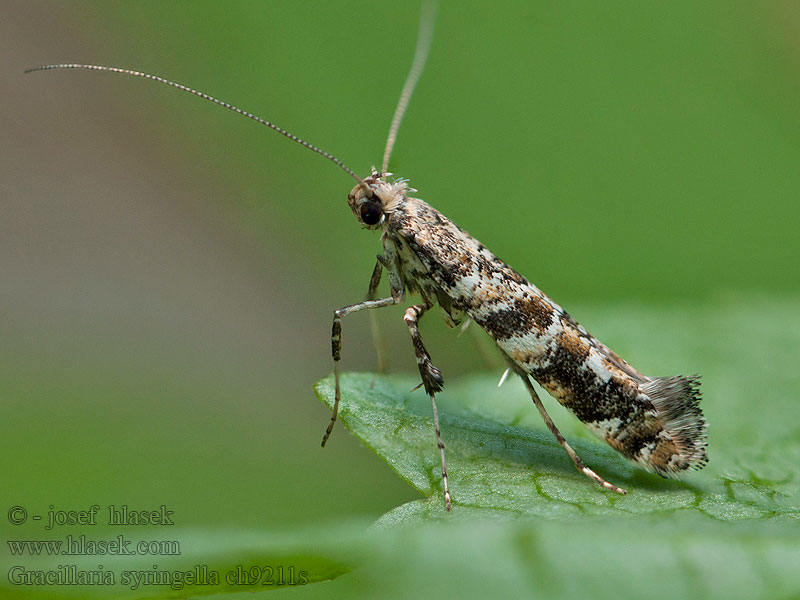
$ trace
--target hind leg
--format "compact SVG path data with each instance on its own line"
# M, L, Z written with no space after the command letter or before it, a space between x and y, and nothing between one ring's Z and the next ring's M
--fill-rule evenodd
M577 470L591 479L604 488L623 495L627 493L624 489L618 487L606 481L592 470L586 466L577 454L567 442L546 411L533 386L527 373L514 363L509 362L513 370L520 376L529 392L534 403L548 428L554 436L559 444L563 447L573 462Z

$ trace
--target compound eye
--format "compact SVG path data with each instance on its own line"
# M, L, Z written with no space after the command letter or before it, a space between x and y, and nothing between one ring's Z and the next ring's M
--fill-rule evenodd
M367 201L362 204L360 208L360 214L362 222L367 225L377 225L382 217L383 211L381 203L377 201Z

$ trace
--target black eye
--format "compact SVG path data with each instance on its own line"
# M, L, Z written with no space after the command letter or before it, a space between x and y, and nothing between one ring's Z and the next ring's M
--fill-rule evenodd
M383 213L381 202L373 201L368 201L361 204L360 210L361 220L367 225L374 225L379 222Z

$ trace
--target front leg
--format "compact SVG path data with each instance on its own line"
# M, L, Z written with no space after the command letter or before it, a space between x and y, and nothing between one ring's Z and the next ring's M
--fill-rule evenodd
M404 319L409 329L412 339L423 386L430 397L432 404L436 441L441 454L442 476L446 510L451 510L451 500L448 483L444 449L445 449L441 436L435 394L443 388L443 378L440 370L432 364L430 357L422 342L418 329L418 320L433 305L429 304L418 304L407 309L404 315Z
M338 413L338 409L340 401L340 390L338 366L339 365L341 350L341 319L347 315L365 309L378 308L392 305L401 302L405 296L402 288L396 290L392 289L392 296L376 300L369 300L343 307L334 311L331 342L332 342L332 355L334 362L335 394L334 406L330 422L322 439L321 446L324 447L333 429Z

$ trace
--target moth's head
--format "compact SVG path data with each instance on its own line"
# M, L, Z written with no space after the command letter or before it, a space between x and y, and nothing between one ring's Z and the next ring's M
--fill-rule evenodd
M407 187L405 182L387 183L386 178L392 173L383 173L373 170L370 176L366 177L352 189L348 196L348 203L357 220L365 227L372 230L380 228L385 222L387 214L391 213L404 198L404 193Z

